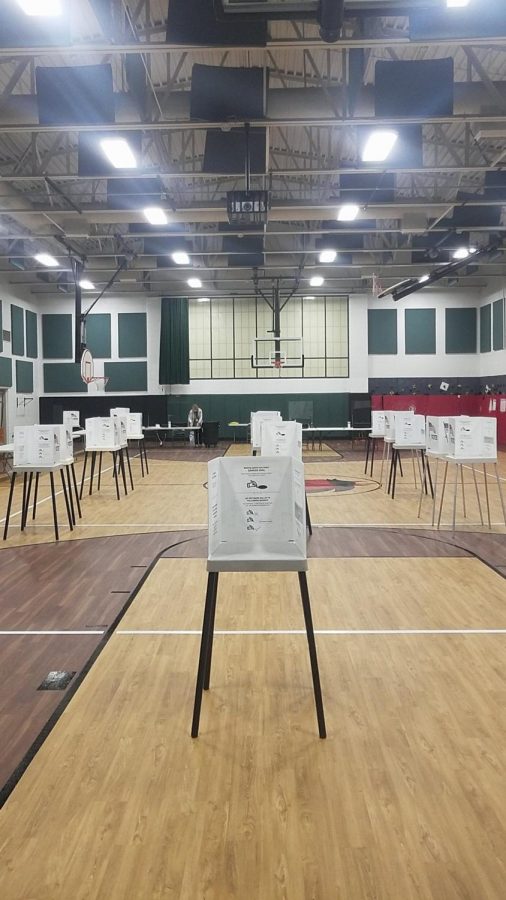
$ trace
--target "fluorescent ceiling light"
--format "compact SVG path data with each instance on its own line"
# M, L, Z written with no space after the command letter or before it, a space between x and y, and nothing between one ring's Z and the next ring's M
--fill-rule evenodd
M95 286L93 282L92 282L88 279L83 279L79 282L80 286L83 290L95 290Z
M156 225L166 225L168 221L165 211L159 207L148 207L143 210L144 215L147 220L149 224Z
M476 248L472 247L467 248L463 246L454 251L453 255L453 259L458 260L462 260L475 253L476 253Z
M62 4L62 0L17 0L18 4L27 16L48 17L55 17L61 15L63 11Z
M307 296L304 296L303 299L308 301L316 299L315 298L315 296L311 295Z
M460 8L465 7L469 4L469 0L446 0L447 9L448 8Z
M111 164L116 168L121 169L137 168L137 161L128 141L123 138L107 138L100 141L101 148Z
M324 279L322 276L316 275L317 276L313 276L310 280L310 285L313 287L319 287L323 285L324 283Z
M336 251L332 249L326 249L320 252L319 259L319 263L332 263L336 260L337 255Z
M58 267L58 261L51 255L47 253L41 253L34 256L35 260L40 264L46 267Z
M353 221L357 218L359 211L359 206L355 204L345 204L339 209L337 217L338 221Z
M184 251L175 251L171 257L175 264L180 265L190 265L190 258L188 254Z
M390 130L378 130L371 133L364 147L362 154L362 161L367 162L381 162L387 159L395 144L398 138L398 133Z
M187 284L188 283L189 287L197 289L202 287L202 282L199 278L193 277L189 279L188 280Z
M427 282L430 278L430 274L426 274L419 278L419 283L423 283Z
M206 302L210 302L210 298L208 297L200 297L202 298L198 298L197 302L202 303Z

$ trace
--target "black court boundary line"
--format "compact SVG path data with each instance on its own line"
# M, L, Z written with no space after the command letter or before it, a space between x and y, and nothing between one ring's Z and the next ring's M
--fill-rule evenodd
M194 537L179 541L164 548L155 556L113 621L107 629L96 647L82 669L74 680L60 703L53 712L12 774L0 790L0 809L2 809L31 763L52 731L100 655L107 645L121 621L144 585L154 568L162 556L169 551L199 538Z

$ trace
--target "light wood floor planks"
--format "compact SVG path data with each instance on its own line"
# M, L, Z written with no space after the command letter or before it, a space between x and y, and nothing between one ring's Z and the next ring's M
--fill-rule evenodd
M161 560L0 815L0 866L3 900L354 900L503 900L506 871L504 748L506 740L504 634L410 635L319 634L317 638L329 734L327 742L318 738L304 634L217 634L211 690L204 700L200 739L192 742L189 733L199 635L126 634L124 630L149 627L174 629L200 627L206 569L202 560ZM503 580L477 561L466 559L311 560L310 585L318 628L461 628L505 626ZM217 629L303 628L294 576L265 574L243 584L245 576L223 575L218 602Z

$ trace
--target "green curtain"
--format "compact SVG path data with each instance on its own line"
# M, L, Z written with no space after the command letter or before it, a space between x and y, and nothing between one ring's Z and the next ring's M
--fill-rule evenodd
M189 384L190 380L189 353L189 311L187 298L162 298L161 305L161 317L159 379L159 384Z

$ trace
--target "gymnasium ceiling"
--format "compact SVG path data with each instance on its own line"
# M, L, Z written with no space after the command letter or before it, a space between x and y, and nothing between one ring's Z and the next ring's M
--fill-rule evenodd
M271 190L272 205L263 243L257 275L298 279L301 294L370 292L374 273L385 287L410 277L419 278L450 258L453 248L464 244L478 248L499 243L505 231L506 168L506 35L477 37L414 38L408 14L416 9L445 7L445 0L348 0L342 39L332 44L322 42L317 25L308 21L270 21L266 47L209 47L167 42L167 0L67 0L65 7L70 13L70 44L63 46L5 46L0 30L0 278L42 297L72 293L69 250L86 259L86 275L100 292L125 257L129 262L116 281L114 295L197 296L251 293L253 270L240 255L241 241L224 249L222 227L227 223L226 191L244 188L244 171L203 171L207 128L227 132L244 121L207 122L189 118L193 65L263 67L269 70L265 118L251 124L266 128L266 172L252 177L252 187ZM111 64L114 84L114 120L99 131L142 135L142 159L131 192L123 181L114 193L114 178L78 175L78 141L98 128L88 124L40 124L36 86L39 67L99 65ZM415 109L408 115L375 117L375 83L377 62L451 59L455 68L453 113L434 117ZM421 127L420 155L364 167L359 145L365 126ZM191 258L189 266L174 266L164 249L168 228L147 227L141 207L163 205L169 219L170 247L182 241ZM490 276L504 274L504 259L498 252L459 272L449 285L482 287ZM357 200L361 210L354 223L336 223L336 212L343 203ZM339 251L333 265L319 264L318 253L326 245ZM57 257L58 268L43 268L33 258L42 251ZM310 288L308 279L317 273L326 279L322 289ZM186 281L191 275L200 277L203 288L189 291ZM469 0L482 9L505 0ZM16 0L4 0L5 8L18 9ZM454 8L455 22L463 11Z

